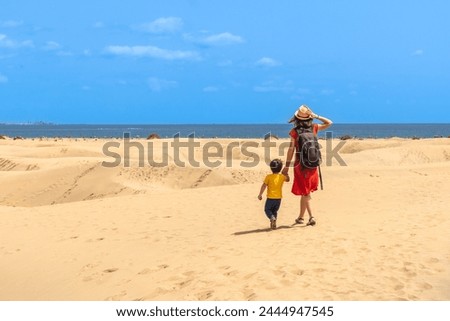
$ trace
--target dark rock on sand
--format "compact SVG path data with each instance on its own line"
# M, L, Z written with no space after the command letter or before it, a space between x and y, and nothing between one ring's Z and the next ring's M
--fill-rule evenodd
M270 133L269 133L264 136L264 140L267 140L274 139L278 140L279 138L278 136Z
M158 135L159 134L154 133L150 134L147 138L147 140L154 139L158 139L162 138Z

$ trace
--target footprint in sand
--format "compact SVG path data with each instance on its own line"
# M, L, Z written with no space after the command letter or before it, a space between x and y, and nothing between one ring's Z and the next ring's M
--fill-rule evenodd
M326 272L326 269L321 268L317 268L312 271L316 273L321 273Z
M103 271L105 273L112 273L118 271L118 268L110 268Z
M347 254L347 251L344 249L338 249L332 252L334 253L332 254L336 255L343 254Z
M259 273L255 272L252 272L254 273L250 273L244 276L244 279L247 280L252 278Z
M86 271L91 270L98 266L98 264L86 264L86 265L82 267L81 271L83 272Z
M204 292L197 293L197 298L201 301L207 300L212 297L212 296L214 292L215 291L209 290L208 291L204 291Z
M417 272L416 274L415 269L412 262L404 262L403 272L405 273L407 277L412 278L417 276Z
M404 289L404 285L403 284L399 284L395 286L394 285L394 290L399 291L403 289Z
M149 268L146 268L141 271L139 273L138 271L138 275L145 275L150 273L153 271Z
M191 185L191 188L194 188L199 186L212 172L212 171L213 170L209 169L207 170L198 178L196 182Z
M288 274L280 267L277 267L277 270L273 271L273 275L274 274L278 276L284 277Z
M439 259L435 258L431 258L427 261L430 263L438 263L439 261Z
M250 301L252 301L256 300L257 296L255 292L253 290L246 288L243 293L245 298L245 300Z
M177 285L179 289L182 289L190 285L193 281L192 279L188 279L177 283L175 284Z
M301 276L305 273L304 270L298 269L294 270L293 269L292 273L297 276Z
M389 280L392 285L393 289L402 289L404 287L404 283L403 283L400 281L395 277L385 277L385 279Z
M119 301L123 299L127 294L127 293L125 290L116 295L110 296L106 298L105 297L105 301Z
M235 276L238 275L239 272L236 270L233 270L226 272L222 275L229 277Z
M94 278L92 276L89 276L85 277L81 280L84 282L89 282L93 280Z
M422 283L418 286L423 290L429 290L433 288L433 286L428 283L424 282L425 283Z
M194 271L187 271L182 274L185 276L190 277L194 277L195 273Z

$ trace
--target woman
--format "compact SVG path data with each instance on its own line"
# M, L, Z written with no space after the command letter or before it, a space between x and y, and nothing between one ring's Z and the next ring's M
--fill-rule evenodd
M287 176L289 169L295 151L296 156L294 164L294 177L292 189L293 194L301 196L300 201L300 212L298 218L294 221L298 224L303 224L305 211L308 211L309 217L308 225L314 226L316 222L313 216L310 203L311 198L310 194L317 190L319 178L317 168L303 168L299 159L298 133L298 129L303 128L311 128L316 136L317 132L328 128L332 125L332 121L324 117L314 114L308 106L301 105L289 122L294 123L294 127L289 133L291 140L289 149L287 155L285 166L282 173ZM313 118L320 120L323 124L313 124Z

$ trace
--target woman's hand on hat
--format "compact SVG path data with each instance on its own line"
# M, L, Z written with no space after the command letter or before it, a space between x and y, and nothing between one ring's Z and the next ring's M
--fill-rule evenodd
M313 118L317 118L319 116L313 112L309 107L308 110L309 111L305 112Z

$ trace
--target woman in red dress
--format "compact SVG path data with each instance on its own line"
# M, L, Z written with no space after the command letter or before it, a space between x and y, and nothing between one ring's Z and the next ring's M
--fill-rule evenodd
M300 212L298 218L294 221L298 224L304 224L304 215L307 210L309 217L308 225L315 225L316 221L312 213L310 202L311 198L310 194L317 190L319 178L317 168L310 169L308 168L302 168L298 155L299 146L298 145L298 137L297 128L312 128L315 135L317 135L317 132L326 129L332 125L332 121L326 118L313 113L311 109L305 105L301 105L289 122L294 123L294 127L289 133L291 140L286 160L285 167L282 172L286 176L287 175L295 152L296 157L294 163L294 178L292 188L292 193L301 196L300 201ZM317 119L323 123L321 124L313 124L313 119Z

